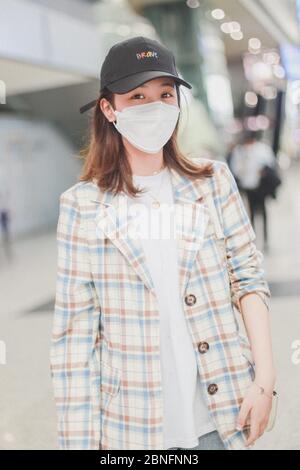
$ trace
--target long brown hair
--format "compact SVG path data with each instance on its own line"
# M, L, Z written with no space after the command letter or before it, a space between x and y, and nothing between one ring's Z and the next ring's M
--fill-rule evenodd
M106 98L112 105L115 110L114 94L105 87L99 96L94 109L93 116L90 127L88 131L88 145L80 151L80 158L84 159L83 169L78 181L90 181L95 179L99 188L103 191L111 191L115 193L123 191L131 196L135 196L142 191L135 187L132 181L132 174L130 165L126 154L126 150L122 140L122 136L108 120L100 108L99 103L102 98ZM213 167L212 162L199 165L193 162L182 153L179 148L177 142L177 136L179 124L179 119L173 133L168 142L164 145L163 152L164 165L174 169L182 174L192 178L201 178L213 176ZM175 82L178 101L178 105L180 108L180 100L179 85Z

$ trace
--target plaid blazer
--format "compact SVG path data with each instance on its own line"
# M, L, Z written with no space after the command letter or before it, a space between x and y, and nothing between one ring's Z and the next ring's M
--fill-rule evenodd
M138 239L126 236L134 218L126 217L118 208L125 196L121 193L115 195L108 191L101 192L95 180L88 182L78 182L61 194L57 234L58 257L55 307L51 340L50 367L58 420L58 444L60 449L163 449L163 409L161 381L159 331L160 326L157 299L144 254ZM242 400L255 374L255 366L248 339L239 329L240 298L247 293L256 291L269 308L270 291L262 267L263 255L255 246L255 235L233 176L225 162L214 161L214 176L191 180L171 168L171 176L176 206L183 209L185 222L178 215L177 226L182 235L178 239L180 290L183 309L194 349L206 403L226 449L243 449L249 428L237 431L235 425ZM209 159L199 158L198 163L209 163Z

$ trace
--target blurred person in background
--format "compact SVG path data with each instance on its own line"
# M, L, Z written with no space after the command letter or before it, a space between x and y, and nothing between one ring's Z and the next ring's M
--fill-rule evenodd
M246 193L248 201L251 223L255 228L255 218L258 213L263 215L263 227L264 249L268 250L268 237L267 216L266 199L269 193L269 188L265 186L268 184L264 178L268 168L275 169L276 165L276 158L271 146L264 142L258 140L253 132L246 132L244 136L242 144L238 145L233 149L230 160L230 167L240 190Z
M9 201L9 191L8 178L4 169L4 168L0 167L0 223L1 239L3 244L4 252L7 258L11 258L10 239L9 224L10 220Z
M235 149L236 145L237 145L235 141L231 141L228 146L226 155L225 156L226 163L227 163L231 171L232 171L231 162L232 157L234 149Z
M203 450L248 449L264 432L268 425L273 402L274 375L269 318L270 291L261 266L262 255L254 245L255 237L232 174L225 162L201 158L192 161L179 151L177 141L180 107L179 85L192 87L178 76L173 53L158 41L139 36L115 44L109 51L101 67L99 97L81 108L82 112L94 107L88 148L84 152L84 167L80 180L60 195L60 212L57 229L58 255L56 294L50 361L58 419L59 447L63 449L199 449ZM178 217L168 231L173 236L162 239L130 236L134 221L142 229L157 212L167 217L161 222L169 224L167 208L176 209ZM243 316L250 340L238 331L233 304ZM127 204L139 203L133 216L127 213Z

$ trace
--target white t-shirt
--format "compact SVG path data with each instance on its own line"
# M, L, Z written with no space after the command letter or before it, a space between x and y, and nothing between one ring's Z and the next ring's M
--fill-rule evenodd
M140 237L153 283L157 294L160 314L160 343L163 398L164 402L164 448L177 447L191 448L198 445L198 437L216 429L215 425L208 411L201 389L195 353L185 317L179 290L179 276L177 260L177 249L176 238L173 231L174 227L172 207L174 203L169 169L166 167L156 175L142 176L133 174L133 181L136 186L149 188L165 208L150 208L153 199L149 196L144 195L133 198L129 197L130 204L134 203L143 208L137 215L135 220L141 229ZM148 226L155 228L152 232L147 231Z

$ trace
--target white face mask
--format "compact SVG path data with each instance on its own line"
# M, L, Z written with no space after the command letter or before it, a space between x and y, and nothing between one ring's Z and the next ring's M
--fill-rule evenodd
M117 130L135 147L147 153L157 153L166 143L170 138L176 125L180 111L179 106L167 104L161 101L158 101L145 104L126 107L121 111L113 110L117 118L117 123L113 122Z

